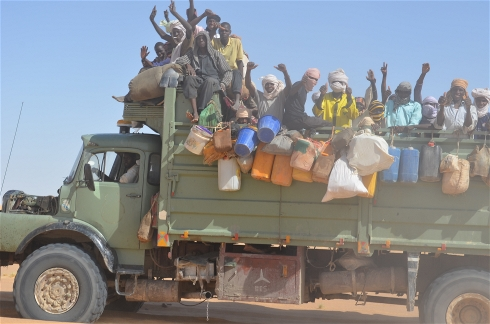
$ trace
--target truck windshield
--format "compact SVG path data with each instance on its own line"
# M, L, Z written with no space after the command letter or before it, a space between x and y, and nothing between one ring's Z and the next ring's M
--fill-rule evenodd
M64 183L64 184L68 184L72 182L74 178L76 171L80 161L83 150L83 144L82 147L80 149L76 159L68 176L65 178Z

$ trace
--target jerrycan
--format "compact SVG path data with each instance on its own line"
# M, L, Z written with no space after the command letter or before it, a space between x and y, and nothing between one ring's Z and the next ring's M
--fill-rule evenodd
M401 151L400 149L393 146L388 147L388 153L394 157L394 161L391 166L387 169L380 172L380 180L384 182L388 182L392 183L397 182L399 174L400 159Z
M271 182L271 176L275 155L266 153L262 149L267 144L260 142L256 150L255 156L252 168L251 175L254 179L269 182Z
M432 141L427 144L421 147L420 155L419 172L419 177L421 181L430 182L437 182L442 180L441 173L440 174L439 168L442 158L442 150L440 146L436 145Z
M401 151L400 160L399 175L399 179L398 177L399 182L412 183L416 183L418 179L419 162L419 158L420 152L412 147L408 147Z

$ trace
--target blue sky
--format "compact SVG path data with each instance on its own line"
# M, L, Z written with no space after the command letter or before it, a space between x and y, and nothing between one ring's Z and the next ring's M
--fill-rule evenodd
M150 23L149 16L153 6L157 4L157 19L161 20L169 2L125 1L30 1L1 1L1 178L3 178L22 101L24 106L19 128L2 194L8 189L19 189L31 194L55 194L71 167L81 144L81 134L117 132L116 122L122 115L122 105L113 100L110 96L126 94L128 83L141 67L139 53L140 47L147 44L154 58L153 45L160 40ZM345 71L355 96L363 95L368 83L365 78L368 69L373 69L380 90L382 62L389 63L388 84L393 89L402 81L416 82L424 62L431 63L431 70L426 78L422 95L438 97L448 89L453 78L466 78L469 82L469 90L478 87L489 87L489 1L256 1L195 1L199 15L208 7L232 25L233 33L241 36L245 50L259 67L253 72L253 80L259 83L258 77L271 73L281 76L272 66L285 63L293 81L298 81L308 67L319 67L322 76L316 90L327 81L328 72L342 67ZM177 10L184 16L188 1L176 1Z

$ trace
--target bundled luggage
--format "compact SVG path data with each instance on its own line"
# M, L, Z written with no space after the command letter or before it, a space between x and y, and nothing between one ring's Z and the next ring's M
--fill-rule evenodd
M470 163L466 160L458 159L458 170L451 172L444 172L442 180L442 192L449 195L457 195L466 192L469 186L469 177Z
M350 166L356 168L360 176L365 176L370 175L376 172L388 169L394 161L394 157L388 154L388 143L381 137L367 133L363 133L363 134L353 137L349 144L349 147L347 157Z
M348 198L356 196L360 194L368 194L368 191L364 185L360 176L355 169L349 166L347 158L345 154L342 154L340 158L335 163L331 173L326 193L321 202L327 202L333 199L340 198Z

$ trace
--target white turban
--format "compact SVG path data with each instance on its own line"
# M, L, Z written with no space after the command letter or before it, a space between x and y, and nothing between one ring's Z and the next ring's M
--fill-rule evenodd
M263 94L266 99L271 100L277 97L284 88L285 86L283 82L278 79L277 78L277 77L271 74L267 75L262 77L261 76L263 89L264 89ZM268 93L265 88L266 83L270 83L274 84L274 89L272 92Z
M173 21L175 22L170 23L170 28L169 28L171 31L176 28L177 29L181 30L184 34L184 35L186 34L186 30L184 26L178 21Z
M477 108L477 114L479 118L483 118L486 114L490 112L488 108L490 103L490 89L488 88L474 88L471 93L472 97L476 99L477 98L482 97L487 99L487 104L485 107L481 108Z
M330 84L337 81L339 82L343 82L346 84L348 84L348 78L345 73L343 69L337 69L337 70L330 72L328 76L328 81Z

